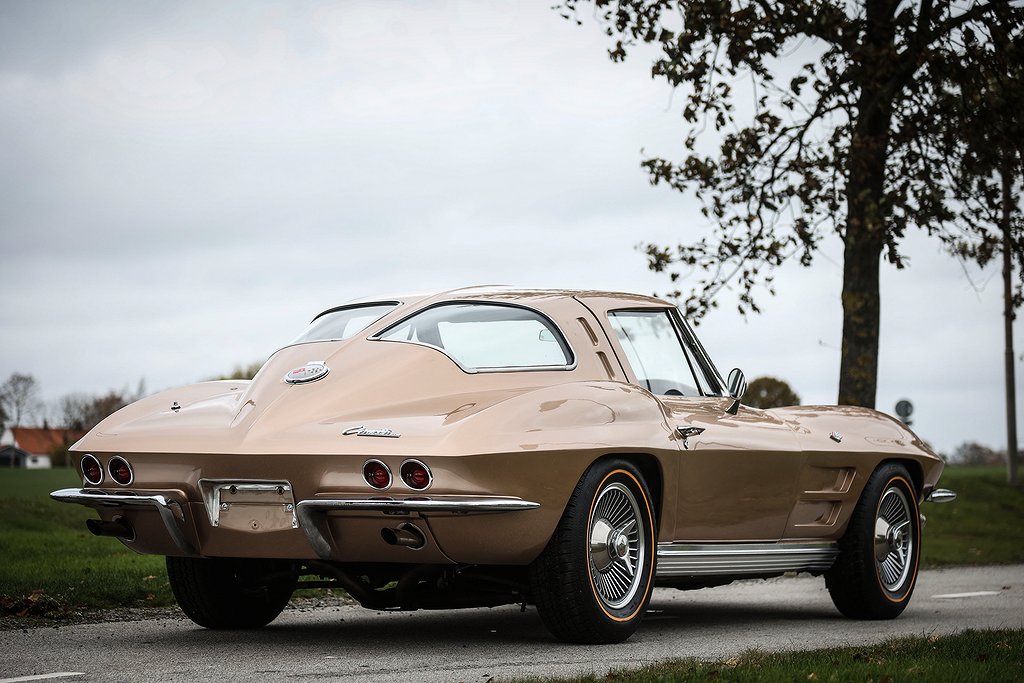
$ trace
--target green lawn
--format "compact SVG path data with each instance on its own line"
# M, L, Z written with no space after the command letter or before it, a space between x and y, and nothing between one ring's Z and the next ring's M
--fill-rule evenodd
M606 674L560 679L553 678L521 679L519 683L597 683L601 681L614 681L622 683L705 683L712 681L736 683L789 683L795 681L873 681L893 683L897 681L919 681L923 683L959 683L965 681L1024 681L1024 630L1004 630L1000 631L968 631L950 636L933 636L895 639L875 646L864 646L791 653L772 653L750 652L724 661L706 662L690 659L665 662L633 670L614 670Z
M958 495L957 501L946 504L924 504L922 511L928 519L923 534L923 565L932 566L1024 563L1024 486L1014 488L1007 485L1005 467L967 467L947 466L938 485L956 491Z
M73 469L59 468L43 470L4 469L0 467L0 501L7 501L13 498L36 498L43 496L56 489L80 486L82 482L79 476Z
M113 539L96 537L87 531L84 521L96 514L80 506L56 503L46 495L57 488L77 486L82 483L72 469L0 471L0 549L0 612L36 614L56 613L80 607L140 606L173 604L162 557L137 555Z
M76 474L70 470L0 470L0 612L40 613L82 607L173 605L162 557L136 555L114 539L93 537L86 529L83 521L96 514L80 506L55 503L46 496L51 490L80 484ZM1024 489L1007 487L1004 472L1000 468L947 467L940 485L958 491L958 500L950 504L924 506L928 521L924 534L924 566L940 566L1024 562Z

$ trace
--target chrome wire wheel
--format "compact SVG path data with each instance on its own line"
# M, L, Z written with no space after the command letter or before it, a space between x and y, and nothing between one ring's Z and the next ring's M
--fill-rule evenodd
M915 533L916 528L912 518L912 507L904 491L897 486L891 486L885 490L878 503L874 529L874 555L876 571L880 582L889 593L898 593L906 583L912 567L916 542Z
M589 558L591 575L595 590L602 602L610 609L618 609L629 603L635 597L643 582L646 544L646 538L639 505L633 493L623 484L614 481L602 490L593 506L589 522Z
M916 490L911 475L902 463L882 463L869 477L850 517L845 533L838 543L839 552L834 564L825 574L827 588L836 607L847 617L858 619L894 619L903 612L914 592L920 556L921 532Z

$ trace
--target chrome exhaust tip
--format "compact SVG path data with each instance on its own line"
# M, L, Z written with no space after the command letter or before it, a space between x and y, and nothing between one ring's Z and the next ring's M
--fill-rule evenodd
M408 522L404 522L393 528L386 527L381 529L381 536L386 544L405 547L412 549L421 549L426 543L426 539L424 533L414 524Z

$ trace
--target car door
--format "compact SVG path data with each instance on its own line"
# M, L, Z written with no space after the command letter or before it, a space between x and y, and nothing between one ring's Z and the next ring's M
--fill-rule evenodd
M674 537L675 541L776 541L782 537L795 500L798 479L805 459L793 430L764 411L742 406L732 415L733 399L723 395L722 382L690 329L674 309L622 309L605 311L614 347L633 382L653 393L664 404L677 431L678 457Z

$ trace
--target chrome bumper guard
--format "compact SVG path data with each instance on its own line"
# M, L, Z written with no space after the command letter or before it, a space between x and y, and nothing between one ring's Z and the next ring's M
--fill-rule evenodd
M947 489L935 489L925 498L925 502L940 503L946 503L956 501L957 495L954 491Z
M184 510L180 503L164 495L156 494L151 495L115 494L101 490L69 488L55 491L50 494L51 498L58 502L75 503L94 508L152 508L157 511L170 537L178 549L186 555L194 555L195 551L178 522L179 518L184 522Z
M460 514L495 513L528 510L540 507L539 503L512 497L443 496L427 497L417 496L401 498L381 497L353 497L301 500L296 506L296 514L302 528L314 550L321 559L330 559L332 547L328 541L327 513L334 511L380 512L386 515L407 515L415 513L437 513Z

